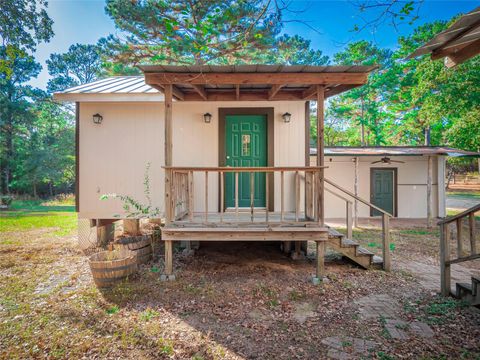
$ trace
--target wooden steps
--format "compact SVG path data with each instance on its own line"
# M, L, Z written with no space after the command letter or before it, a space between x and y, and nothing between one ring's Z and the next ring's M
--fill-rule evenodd
M465 301L471 305L476 306L480 306L480 277L471 276L471 283L456 283L456 294L454 294L456 298L460 299Z
M350 239L345 238L345 236L333 228L329 228L329 236L327 246L340 253L362 267L366 269L381 269L383 265L383 259L377 256L369 250L364 248L360 246L360 244Z

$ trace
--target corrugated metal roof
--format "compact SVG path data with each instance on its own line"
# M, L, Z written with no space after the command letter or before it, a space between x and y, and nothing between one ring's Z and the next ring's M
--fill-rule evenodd
M466 45L480 39L480 7L477 7L476 9L462 16L452 25L447 29L437 35L431 40L417 49L408 57L410 58L430 53L437 50L448 50L448 49Z
M324 155L329 156L337 155L340 156L410 156L433 155L443 155L455 157L480 157L480 153L461 150L447 147L423 146L414 147L406 146L379 146L377 147L325 147ZM310 148L310 155L317 155L317 149L315 148Z
M137 94L141 93L146 94L150 93L157 94L161 92L159 91L149 85L145 84L144 76L116 76L114 77L110 77L99 80L67 89L58 93L63 94L92 94L96 93L107 94Z
M379 67L377 66L322 66L298 65L190 65L144 65L138 67L145 73L159 72L170 73L298 73L368 73Z

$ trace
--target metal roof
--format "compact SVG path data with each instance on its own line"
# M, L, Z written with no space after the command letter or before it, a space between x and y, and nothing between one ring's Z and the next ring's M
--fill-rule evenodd
M346 66L321 66L299 65L190 65L144 65L138 67L145 73L159 72L170 73L254 73L346 73L368 73L377 68L379 66L358 66L354 65Z
M379 146L375 147L325 147L324 152L325 156L336 156L334 155L343 156L415 156L442 155L456 157L480 157L480 153L461 150L447 147L435 146L420 146L416 147L408 146ZM310 155L316 155L317 151L317 148L310 148Z
M158 90L146 84L143 76L115 76L113 77L109 77L92 82L67 89L59 93L124 93L159 93Z
M480 7L477 7L476 9L462 16L453 24L449 28L435 36L434 38L414 51L408 58L410 58L431 53L433 57L435 53L439 53L440 57L448 56L448 53L456 54L456 53L480 39Z

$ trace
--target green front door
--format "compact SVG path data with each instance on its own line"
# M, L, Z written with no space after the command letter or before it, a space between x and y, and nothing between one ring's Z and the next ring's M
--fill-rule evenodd
M260 167L267 166L267 125L266 116L262 115L227 115L225 126L225 145L226 165L233 167ZM239 207L250 207L250 173L239 173L239 186L238 190L239 202ZM254 178L254 207L265 207L265 173L255 173ZM226 207L235 207L235 178L233 173L227 173L225 179L225 203Z
M372 169L371 172L371 202L378 207L388 212L393 215L395 215L394 212L395 204L394 206L395 197L394 192L395 186L394 181L395 169ZM373 209L372 208L371 216L377 216L381 215L381 213Z

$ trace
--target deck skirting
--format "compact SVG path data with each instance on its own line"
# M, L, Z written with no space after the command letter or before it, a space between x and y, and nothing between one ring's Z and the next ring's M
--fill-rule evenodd
M167 226L162 229L162 240L169 241L328 241L328 229L323 227L253 227L243 228L221 227L183 227Z

